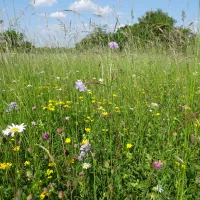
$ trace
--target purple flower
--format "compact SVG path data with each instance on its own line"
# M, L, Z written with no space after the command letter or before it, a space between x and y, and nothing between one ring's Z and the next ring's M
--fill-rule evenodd
M163 163L160 161L156 162L158 161L155 161L151 164L157 169L159 169L163 167Z
M112 41L110 42L109 42L108 46L110 47L108 48L115 49L119 48L119 47L118 43L117 43L113 41Z
M86 90L85 84L80 80L78 80L74 83L76 84L75 87L77 89L81 92L85 92Z
M43 133L42 135L42 139L45 141L49 139L50 137L48 133Z

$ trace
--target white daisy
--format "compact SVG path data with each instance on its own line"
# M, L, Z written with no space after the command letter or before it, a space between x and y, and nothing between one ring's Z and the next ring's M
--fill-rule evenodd
M12 137L14 137L14 135L16 132L20 132L19 133L24 131L25 130L25 126L23 122L21 125L16 125L12 123L12 125L7 127L7 129L3 131L4 136L5 135L8 135L8 133L11 134Z
M2 131L3 135L9 136L11 134L9 129L6 129Z
M85 169L89 169L91 166L91 164L87 163L83 163L83 168Z

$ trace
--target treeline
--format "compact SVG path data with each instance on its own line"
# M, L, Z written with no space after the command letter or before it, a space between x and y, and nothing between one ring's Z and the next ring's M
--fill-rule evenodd
M145 48L150 46L155 47L170 48L174 48L177 50L185 51L189 47L193 46L195 43L195 35L190 26L186 28L182 26L178 27L175 26L176 20L168 16L168 14L163 12L163 11L159 9L156 11L150 11L145 13L145 15L138 19L138 23L131 25L127 25L118 29L118 30L113 33L107 33L105 27L101 27L95 28L93 32L79 42L76 46L77 49L86 49L100 46L102 47L107 46L109 41L116 41L119 45L121 50L126 47L133 48ZM183 24L185 19L185 14L183 11L182 16Z
M51 53L71 52L75 50L82 50L94 48L98 48L97 49L105 47L107 48L110 41L114 41L118 43L121 50L125 48L133 49L137 48L141 48L146 49L150 47L157 47L166 49L171 48L176 50L185 51L189 49L194 49L196 35L191 28L192 22L189 27L180 26L180 27L175 26L176 22L174 18L168 16L168 14L163 12L163 11L159 9L156 11L149 11L145 13L142 17L138 19L138 23L131 25L126 25L118 29L112 33L108 33L105 26L99 27L95 27L92 33L88 35L75 45L75 48L59 47L40 47L36 48L31 42L27 40L24 34L19 32L15 30L8 30L4 32L0 33L0 52L8 52L8 51L42 53L42 52ZM186 17L183 11L182 16L183 25Z

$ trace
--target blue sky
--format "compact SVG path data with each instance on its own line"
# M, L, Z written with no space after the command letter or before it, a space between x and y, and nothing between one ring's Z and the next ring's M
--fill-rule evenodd
M38 45L60 44L61 46L72 45L77 41L84 37L88 32L92 30L91 21L92 24L103 25L107 24L108 28L108 31L113 31L116 23L116 17L120 18L118 26L122 26L126 24L132 24L137 22L138 17L141 17L146 11L155 10L159 8L177 20L177 26L182 25L181 14L183 9L186 14L185 26L187 26L190 22L195 21L195 28L197 25L199 9L199 0L0 0L0 19L4 19L4 23L0 28L1 31L6 29L11 25L20 31L22 31ZM70 12L62 11L67 9L74 10L82 15L80 15ZM131 13L132 9L134 18L131 17Z

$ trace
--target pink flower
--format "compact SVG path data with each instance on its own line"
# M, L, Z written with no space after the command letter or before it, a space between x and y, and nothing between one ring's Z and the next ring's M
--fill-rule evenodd
M163 167L163 163L160 161L155 161L152 163L152 167L153 165L157 170Z

